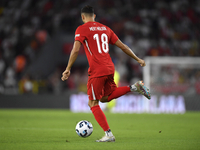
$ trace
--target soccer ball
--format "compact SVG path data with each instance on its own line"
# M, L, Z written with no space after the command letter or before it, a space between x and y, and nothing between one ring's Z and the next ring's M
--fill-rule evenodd
M91 135L93 131L93 127L91 123L89 121L83 120L79 122L78 122L75 129L77 134L81 137L85 137L83 138L90 136Z

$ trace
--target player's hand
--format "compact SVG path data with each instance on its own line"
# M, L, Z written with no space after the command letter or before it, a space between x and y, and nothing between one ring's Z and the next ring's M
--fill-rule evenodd
M62 81L63 81L67 80L70 75L70 70L68 70L66 69L62 74L62 79L61 77Z
M140 59L137 61L142 67L146 66L146 64L144 60Z

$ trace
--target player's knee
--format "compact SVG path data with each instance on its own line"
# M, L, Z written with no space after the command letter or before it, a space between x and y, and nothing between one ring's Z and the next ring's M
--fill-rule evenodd
M105 103L107 102L103 99L101 99L100 102Z
M103 97L99 100L103 103L109 102L108 101L108 96L104 96L106 97Z

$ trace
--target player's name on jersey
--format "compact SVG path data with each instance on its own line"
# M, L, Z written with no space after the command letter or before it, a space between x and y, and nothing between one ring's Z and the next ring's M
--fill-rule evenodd
M101 31L107 30L106 27L89 27L90 31L98 31L96 30Z

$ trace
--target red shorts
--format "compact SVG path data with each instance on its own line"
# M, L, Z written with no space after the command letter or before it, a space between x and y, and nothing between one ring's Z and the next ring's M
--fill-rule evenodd
M87 93L89 97L89 100L100 100L102 97L110 95L117 87L114 81L114 74L109 75L100 77L91 78L89 77L87 85L87 91L88 89Z

